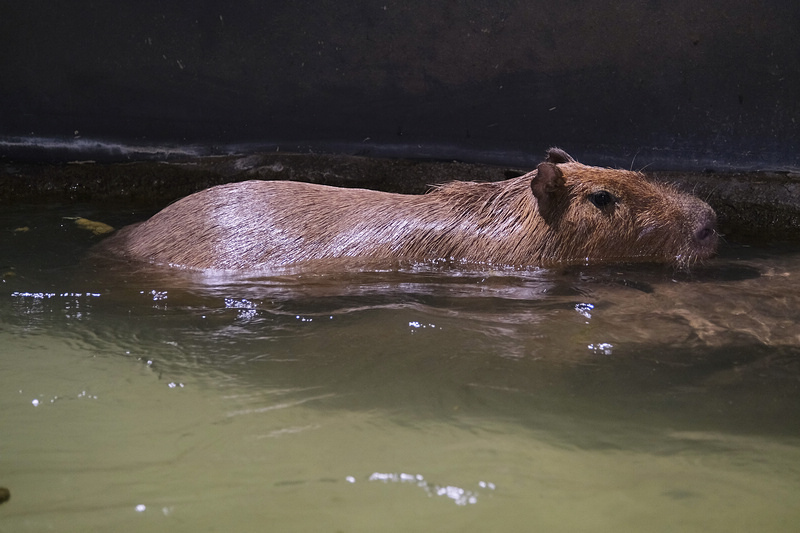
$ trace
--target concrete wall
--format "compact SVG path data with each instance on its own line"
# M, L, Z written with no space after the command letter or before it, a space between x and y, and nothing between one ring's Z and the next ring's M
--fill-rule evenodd
M795 0L658 0L621 2L512 0L310 0L258 1L72 0L68 2L3 2L0 6L0 155L8 159L26 155L30 146L53 148L66 139L68 148L103 152L112 141L121 144L120 158L131 147L153 144L195 145L204 150L228 151L243 143L251 149L319 149L364 154L435 157L525 165L538 161L546 147L559 144L587 163L656 168L797 170L800 166L800 46L800 4Z

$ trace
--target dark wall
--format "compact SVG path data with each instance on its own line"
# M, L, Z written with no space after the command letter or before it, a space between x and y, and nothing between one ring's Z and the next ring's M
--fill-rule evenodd
M795 0L658 0L621 2L510 0L357 0L235 1L73 0L69 2L3 2L0 6L0 138L7 159L26 146L77 138L134 145L166 143L226 150L239 143L254 143L251 147L326 147L343 151L485 160L538 160L547 146L558 145L598 163L673 168L800 168L800 3Z

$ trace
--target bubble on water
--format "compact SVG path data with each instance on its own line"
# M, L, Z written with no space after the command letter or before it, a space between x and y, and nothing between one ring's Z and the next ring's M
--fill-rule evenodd
M588 345L588 349L599 355L611 355L613 350L613 345L609 343L599 343L597 344L592 344Z
M225 298L225 308L238 310L237 318L242 319L252 319L257 317L258 313L258 307L256 303L248 299L244 299Z
M575 310L580 314L586 318L591 320L592 316L591 312L594 308L594 305L590 303L579 303L575 305Z
M168 299L168 291L162 291L152 290L148 292L144 291L140 291L140 294L147 294L151 296L153 301L160 301Z
M409 321L408 326L413 329L410 331L413 333L417 330L421 329L425 329L429 328L434 329L437 327L436 325L431 323L425 324L418 321Z
M475 505L478 501L478 493L461 487L450 485L439 485L431 483L425 480L423 476L419 474L395 473L387 473L375 472L368 477L369 481L380 481L384 483L388 483L392 482L397 483L412 484L422 489L430 496L436 496L445 497L453 501L457 506ZM495 485L489 482L479 481L479 487L491 490L495 490Z

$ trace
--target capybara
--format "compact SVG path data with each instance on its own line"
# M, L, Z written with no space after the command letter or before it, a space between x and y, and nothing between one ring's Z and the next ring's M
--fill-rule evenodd
M483 183L457 181L437 187L422 195L407 195L294 182L250 181L215 186L176 201L145 222L125 227L107 241L107 249L131 259L189 269L272 270L303 264L320 265L363 263L389 265L430 262L440 260L477 265L524 267L619 261L646 261L671 263L683 267L714 255L717 243L715 212L705 202L665 185L653 183L637 172L586 166L554 147L536 170L507 181Z

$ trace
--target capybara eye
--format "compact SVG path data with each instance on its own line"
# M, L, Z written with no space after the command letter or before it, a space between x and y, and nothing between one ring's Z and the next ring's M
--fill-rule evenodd
M588 197L589 201L599 209L602 209L615 202L615 199L613 195L607 191L602 190L590 194Z

